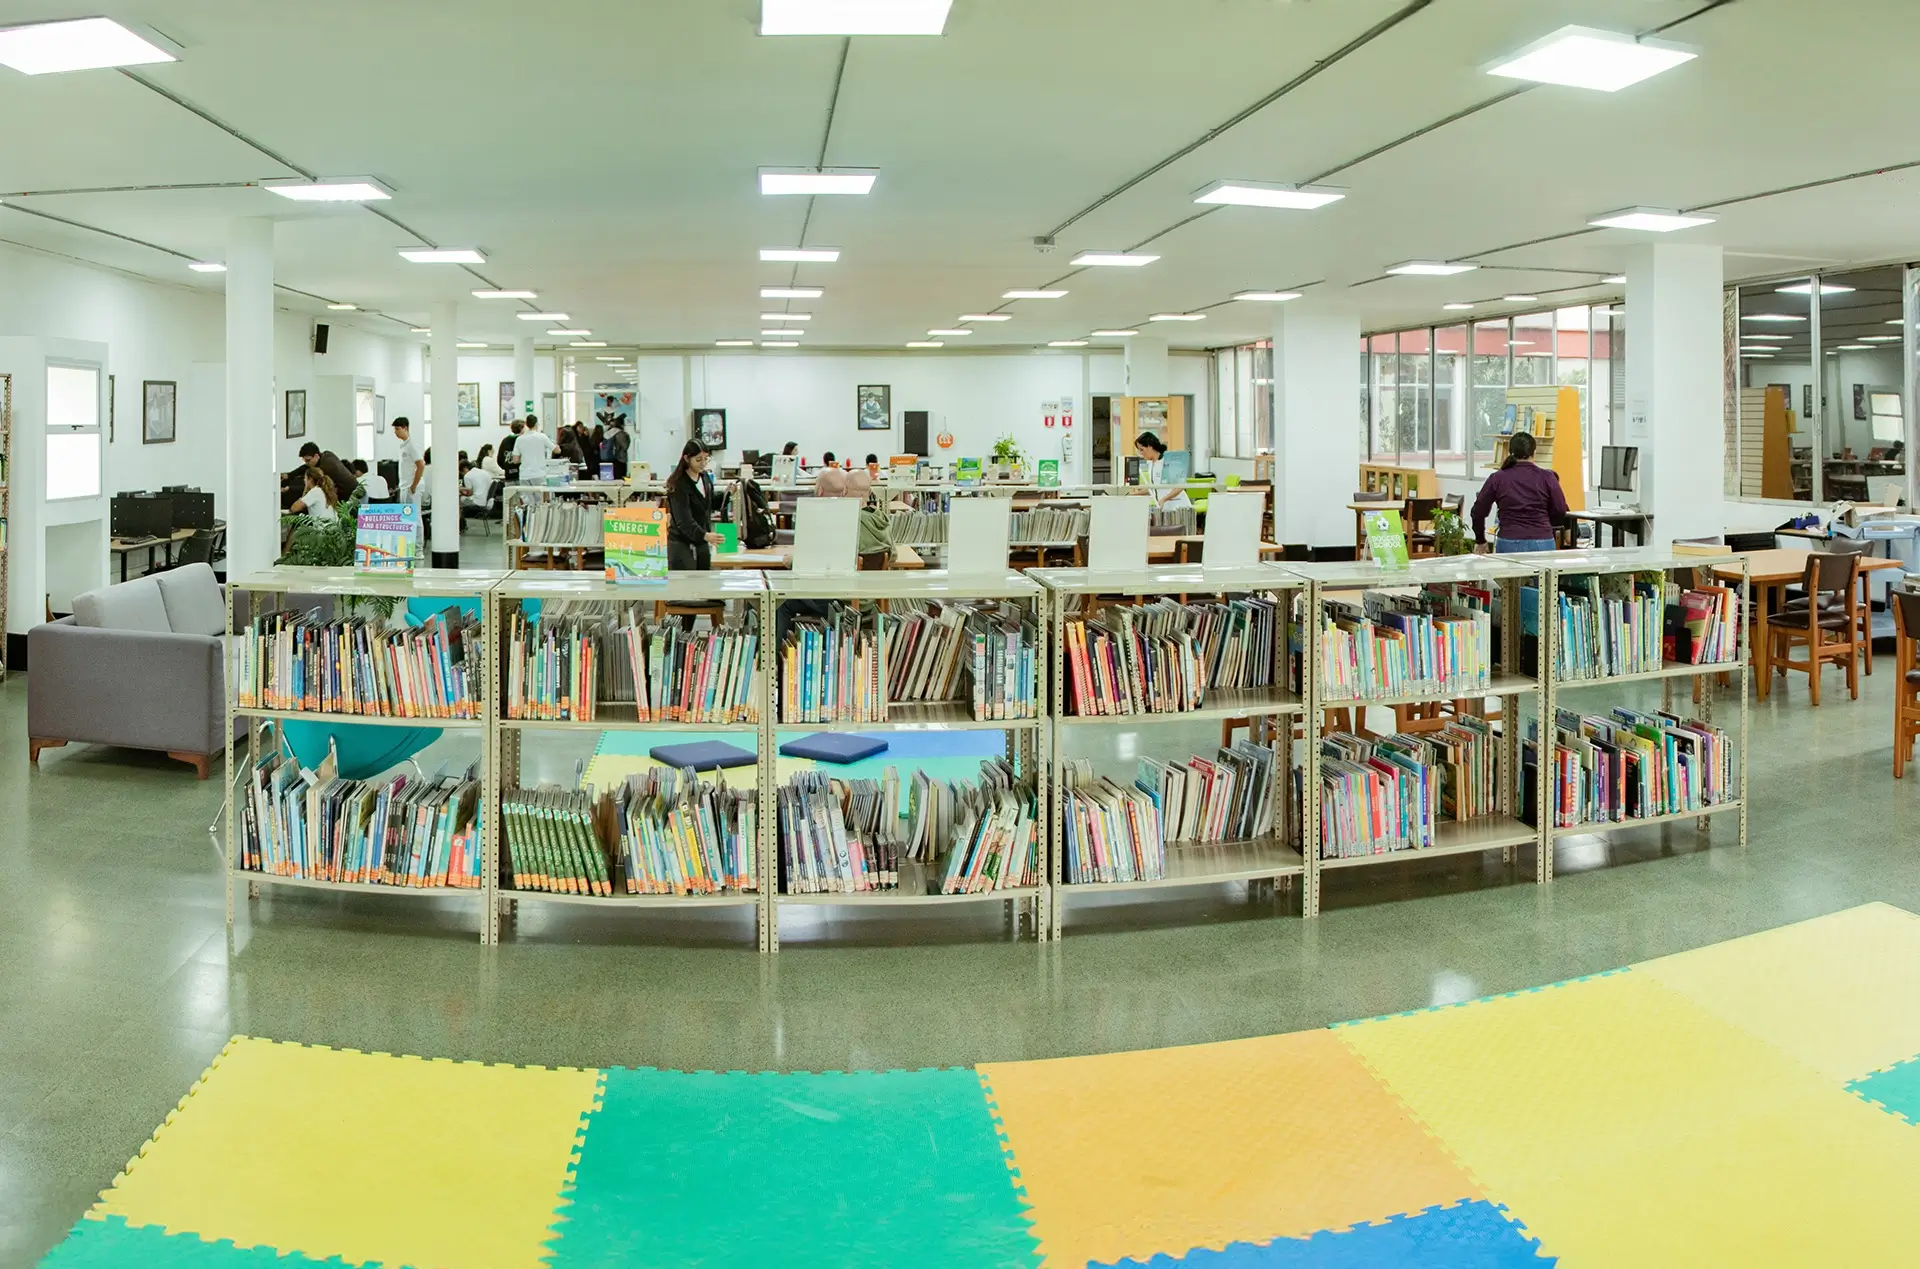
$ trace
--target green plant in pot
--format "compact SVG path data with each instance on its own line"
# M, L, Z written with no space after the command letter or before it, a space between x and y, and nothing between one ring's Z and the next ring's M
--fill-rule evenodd
M1011 470L1018 470L1025 466L1026 459L1017 441L1010 433L996 440L990 453L990 461Z
M326 522L304 514L282 515L282 528L288 531L285 548L276 565L334 568L353 568L354 548L357 536L357 517L363 501L357 493L336 506L337 519ZM346 596L341 600L344 611L364 610L388 617L398 604L397 596Z
M1472 554L1473 545L1459 512L1448 508L1439 508L1432 513L1436 549L1441 556L1451 556Z

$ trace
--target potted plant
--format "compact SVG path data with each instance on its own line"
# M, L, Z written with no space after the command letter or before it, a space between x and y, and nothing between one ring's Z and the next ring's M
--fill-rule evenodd
M1473 545L1458 512L1450 508L1441 507L1432 512L1435 545L1439 556L1467 555L1472 553Z
M1017 476L1025 464L1025 457L1016 439L1009 433L996 440L990 453L990 460L998 472Z

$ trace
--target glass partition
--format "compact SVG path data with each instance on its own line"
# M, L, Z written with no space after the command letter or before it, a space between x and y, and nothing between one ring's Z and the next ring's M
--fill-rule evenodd
M1896 266L1820 276L1818 285L1822 405L1819 448L1824 499L1892 506L1905 494L1903 360L1903 270Z

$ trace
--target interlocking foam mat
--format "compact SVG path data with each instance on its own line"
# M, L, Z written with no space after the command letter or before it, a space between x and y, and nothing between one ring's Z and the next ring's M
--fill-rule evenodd
M518 1068L353 1052L237 1036L45 1265L56 1267L377 1264L392 1266L947 1266L1362 1267L1901 1265L1920 1261L1920 916L1878 904L1550 987L1300 1033L1183 1048L940 1070L793 1074Z

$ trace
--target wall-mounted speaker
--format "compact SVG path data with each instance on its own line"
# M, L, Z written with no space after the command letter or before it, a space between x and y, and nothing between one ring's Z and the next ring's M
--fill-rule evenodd
M328 350L330 327L325 323L314 323L313 350L316 355L325 355Z

